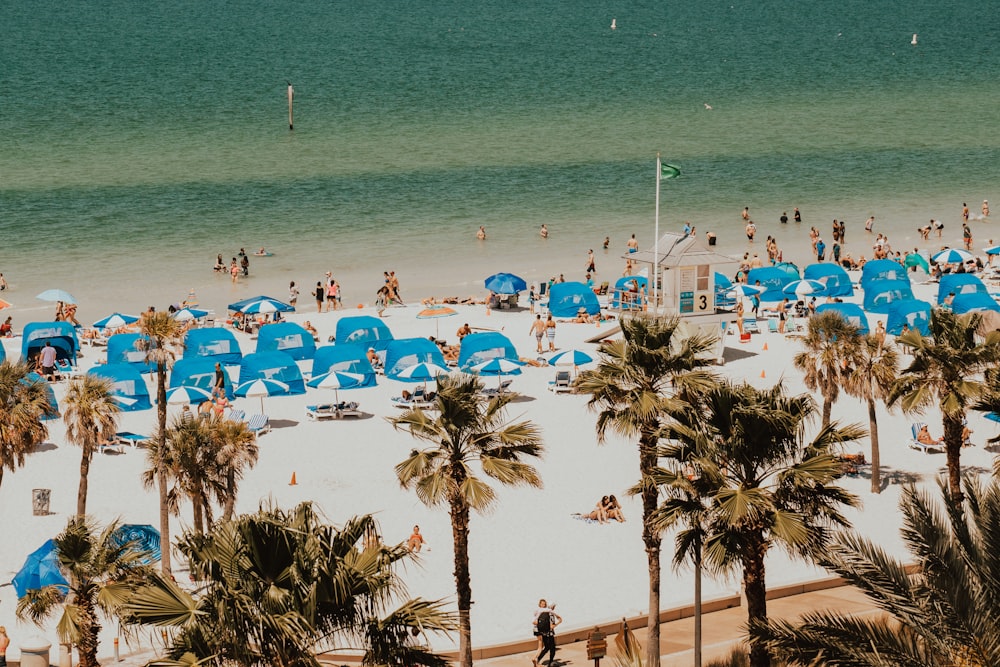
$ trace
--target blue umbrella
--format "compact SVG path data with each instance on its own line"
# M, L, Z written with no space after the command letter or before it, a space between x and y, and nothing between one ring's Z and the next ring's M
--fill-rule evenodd
M67 303L76 304L75 298L69 293L64 290L58 289L49 289L37 295L36 298L43 301L57 302L60 301Z
M515 294L527 289L527 285L525 280L513 274L500 272L485 279L485 288L497 294Z
M257 296L251 298L229 304L228 309L232 311L240 312L250 314L280 312L293 312L296 308L286 303L268 296Z
M166 400L167 404L199 404L213 397L211 391L196 386L182 385L180 386L171 388L166 391Z
M1000 246L993 246L984 249L984 252L989 255L996 255L1000 254Z
M826 285L819 281L808 279L802 279L793 281L785 286L782 290L783 293L790 296L798 296L812 294L817 294L822 292L826 289Z
M945 263L943 264L963 263L973 258L973 255L967 251L951 248L950 248L937 253L931 259L936 263Z
M148 554L139 561L146 565L161 559L161 539L159 531L151 525L143 524L121 524L113 534L111 539L117 546L122 547L130 543L133 551Z
M762 286L750 285L741 283L734 286L730 292L740 297L752 296L761 294L766 291L766 288Z
M93 326L99 329L112 328L117 328L137 322L139 318L135 316L118 313L117 312L93 323Z
M568 365L577 366L592 362L594 360L592 356L580 350L572 349L558 353L549 359L549 365Z
M472 366L469 369L483 375L520 375L522 363L501 357L497 357Z
M50 538L40 548L28 555L20 571L14 576L12 583L19 598L23 598L31 590L36 590L52 585L63 587L63 593L68 592L68 581L62 574L54 541Z
M264 412L263 396L268 396L283 395L288 393L289 385L283 382L266 378L261 378L244 382L237 386L234 392L236 396L243 397L251 397L256 396L260 397L261 403L261 412Z
M339 397L339 389L351 389L360 387L365 380L365 376L360 374L340 371L332 371L315 376L306 384L313 388L333 389L335 392L335 402L340 404Z
M209 313L208 311L194 308L184 308L177 311L173 314L173 318L178 321L187 321L195 319L200 319L207 316Z
M983 416L991 421L1000 422L1000 413L990 411Z
M421 362L408 367L404 369L397 374L397 379L409 380L414 382L432 380L443 374L446 375L450 373L450 369L431 362Z

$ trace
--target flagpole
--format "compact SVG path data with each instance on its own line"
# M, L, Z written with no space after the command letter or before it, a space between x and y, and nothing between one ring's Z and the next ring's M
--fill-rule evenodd
M658 264L659 256L658 252L659 230L660 186L661 164L660 155L658 152L656 162L656 190L655 213L654 238L654 260L651 273L652 275L653 287L652 291L654 312L658 312L658 295L657 291L658 283Z

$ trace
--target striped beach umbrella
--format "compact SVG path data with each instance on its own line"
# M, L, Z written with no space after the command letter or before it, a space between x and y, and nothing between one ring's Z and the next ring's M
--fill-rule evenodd
M593 357L587 353L576 349L572 349L557 353L550 358L548 364L555 365L577 366L586 364L594 361Z
M93 326L98 329L115 328L123 327L136 322L140 319L136 316L128 315L116 312L98 321L94 322Z
M234 392L236 396L243 397L260 397L261 405L261 413L264 413L264 406L263 397L267 396L282 395L287 394L290 385L280 381L267 378L258 378L260 379L250 380L237 386Z
M458 314L457 311L447 306L439 305L427 308L419 312L416 317L419 319L433 319L437 320L444 317L450 317ZM436 320L436 336L439 336L439 324Z
M960 264L974 258L970 252L960 249L948 248L932 256L932 260L936 263L951 264Z
M173 314L173 318L178 321L183 322L191 320L200 319L207 316L209 314L207 310L203 310L194 308L184 308L177 311Z
M199 404L211 398L212 394L211 392L200 387L184 385L168 389L166 393L167 403L172 405Z
M819 281L808 279L802 279L791 282L782 289L783 293L790 296L800 296L812 294L818 294L822 292L826 289L826 285Z
M351 389L360 387L366 378L363 375L354 373L338 371L330 371L330 372L318 375L310 380L307 385L314 388L331 389L335 391L335 402L340 404L339 397L339 389Z

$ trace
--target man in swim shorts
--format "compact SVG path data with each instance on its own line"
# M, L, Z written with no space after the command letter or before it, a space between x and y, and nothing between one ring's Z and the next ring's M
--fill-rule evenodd
M529 335L534 334L537 345L537 351L539 354L543 352L542 341L544 334L545 336L546 323L540 319L542 315L538 314L535 321L533 322L529 331Z
M638 251L638 243L635 237L635 234L632 234L631 237L627 243L627 251L630 253L634 253Z

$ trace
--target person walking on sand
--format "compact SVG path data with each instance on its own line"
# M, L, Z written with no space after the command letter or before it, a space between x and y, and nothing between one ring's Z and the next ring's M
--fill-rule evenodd
M0 626L0 667L6 667L7 663L6 658L6 652L10 644L10 640L7 634L5 626Z
M317 281L314 293L317 309L317 313L322 313L325 300L326 291L321 281Z
M546 612L552 612L555 610L555 606L554 602L550 607L545 599L540 599L538 605L539 606L535 609L532 620L532 630L533 634L537 639L537 646L536 651L541 651L543 645L542 636L538 630L538 619L541 613Z
M546 322L542 321L540 314L536 314L536 318L533 322L529 331L529 335L533 334L535 336L537 344L537 353L541 354L543 351L542 344L542 340L546 330Z
M299 290L296 286L295 281L291 281L289 287L289 305L296 306L299 294Z
M556 323L550 312L545 323L546 333L548 340L549 351L552 352L556 351L555 343L556 327Z
M593 249L589 249L588 252L587 259L586 272L592 273L596 273L595 258Z
M562 622L562 618L551 609L547 609L539 612L536 624L536 628L542 642L542 649L533 661L533 665L536 667L542 663L546 653L550 654L548 663L550 666L554 663L556 649L555 628Z

